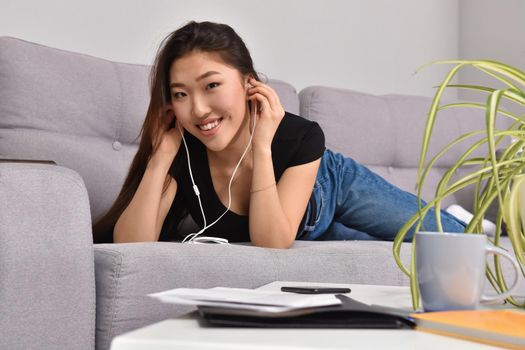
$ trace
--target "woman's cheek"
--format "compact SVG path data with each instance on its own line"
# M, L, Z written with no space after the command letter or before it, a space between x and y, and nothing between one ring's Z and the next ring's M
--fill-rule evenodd
M223 113L232 114L242 114L243 109L246 102L244 93L235 91L236 92L231 92L218 94L214 95L212 99L210 100L210 104Z
M183 127L187 128L189 121L188 115L188 110L179 105L177 105L173 107L173 109L175 117L178 121Z

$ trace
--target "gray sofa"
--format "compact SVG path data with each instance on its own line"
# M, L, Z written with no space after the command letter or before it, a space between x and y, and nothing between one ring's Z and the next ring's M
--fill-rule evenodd
M162 319L176 317L189 311L188 307L162 305L145 294L172 288L227 286L254 288L276 280L399 285L406 285L408 280L395 265L391 242L350 241L344 242L296 242L290 250L264 249L245 244L233 245L198 245L174 243L92 244L91 223L107 210L119 191L138 144L138 137L148 102L148 66L118 63L52 48L3 36L0 40L0 158L44 160L53 160L56 164L6 161L0 162L0 331L0 349L108 349L114 336ZM286 110L317 121L325 131L328 147L354 158L402 188L414 192L415 176L422 128L430 99L425 97L393 95L380 96L329 87L309 87L298 93L286 82L271 80ZM432 148L438 147L473 125L484 125L479 115L471 111L450 110L446 114L448 122L437 125L440 136ZM430 197L432 186L455 157L442 160L431 174L426 196ZM468 193L449 200L470 208ZM409 260L410 244L404 244L402 250L405 263Z

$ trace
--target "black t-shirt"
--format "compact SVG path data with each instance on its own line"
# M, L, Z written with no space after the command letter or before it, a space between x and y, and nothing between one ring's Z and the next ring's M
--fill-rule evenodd
M324 135L319 125L316 123L290 113L286 112L274 136L272 143L272 155L275 178L277 182L287 168L311 162L321 157L325 149ZM199 189L202 205L208 226L227 210L220 200L214 189L205 146L196 138L187 132L185 136L188 145L194 180ZM178 186L177 194L169 214L173 212L173 207L184 207L199 226L203 228L203 220L199 204L195 194L188 169L186 153L182 144L176 162L180 168L174 173ZM230 242L244 242L249 241L248 215L239 215L229 210L217 223L206 230L202 235L227 238ZM163 232L162 237L168 232Z

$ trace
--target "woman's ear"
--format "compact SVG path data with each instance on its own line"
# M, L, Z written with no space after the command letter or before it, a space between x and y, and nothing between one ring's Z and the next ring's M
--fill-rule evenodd
M246 77L245 75L244 81L245 85L244 85L246 90L247 90L253 87L249 82L249 80L253 78L251 75L247 75Z

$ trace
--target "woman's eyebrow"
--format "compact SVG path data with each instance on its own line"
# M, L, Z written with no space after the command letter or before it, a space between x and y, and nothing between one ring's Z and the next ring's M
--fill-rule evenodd
M203 79L213 75L220 74L219 72L215 71L209 71L205 73L196 78L195 82L196 81L197 82ZM170 88L177 87L184 87L186 86L182 83L175 82L170 84Z
M197 82L203 79L213 75L220 74L219 72L215 71L209 71L205 73L200 76L196 79Z

